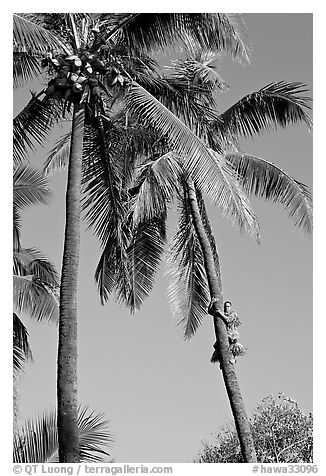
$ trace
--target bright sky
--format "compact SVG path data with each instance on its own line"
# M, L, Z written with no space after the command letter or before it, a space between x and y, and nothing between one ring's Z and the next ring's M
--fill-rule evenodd
M112 301L104 307L100 305L93 276L100 252L97 240L83 225L79 279L79 400L105 413L111 421L111 429L117 439L111 453L117 462L191 462L201 448L201 439L209 439L223 425L231 422L231 413L219 369L209 362L214 341L213 327L209 316L190 343L184 342L181 331L172 320L166 293L168 279L163 276L164 263L152 294L138 314L130 316L127 310ZM284 210L279 206L252 200L261 225L262 241L259 246L248 237L242 235L227 221L221 218L218 209L208 207L221 260L225 299L230 299L242 322L240 330L241 340L249 352L237 363L237 372L244 400L249 415L264 396L281 391L295 399L305 412L312 411L312 238L295 228ZM244 14L254 51L251 67L244 67L227 59L221 64L221 74L230 86L230 91L221 96L221 111L245 95L274 81L300 81L307 84L312 95L312 14ZM36 324L26 319L35 363L29 366L21 387L21 409L23 416L32 416L43 410L54 408L56 403L56 329L46 324ZM243 144L243 150L275 163L300 181L312 187L312 136L302 125L282 131L274 132ZM22 243L27 247L37 247L61 269L66 173L60 173L50 178L54 196L50 205L34 207L24 213ZM20 105L26 92L16 92L14 99ZM31 162L39 165L45 156L39 153Z

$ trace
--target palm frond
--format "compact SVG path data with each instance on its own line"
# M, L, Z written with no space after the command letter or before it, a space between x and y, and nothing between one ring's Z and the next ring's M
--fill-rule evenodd
M130 287L127 295L126 304L132 313L140 309L146 297L148 296L154 285L154 279L163 255L166 238L166 218L167 216L165 204L161 205L160 209L156 211L156 215L147 220L139 222L133 229L132 235L127 252L130 281Z
M19 346L14 344L13 347L13 369L14 383L15 385L18 378L24 367L25 361L25 357L24 353L20 347ZM17 404L18 395L18 392L14 384L14 400ZM16 413L18 409L16 407Z
M172 112L177 116L190 128L195 131L203 129L206 124L213 120L218 120L218 114L214 107L215 101L212 89L211 91L204 85L194 81L194 79L176 72L170 76L156 77L151 77L147 75L134 75L133 79L163 104Z
M110 133L109 126L107 126L106 143L106 153L104 158L98 129L91 129L86 136L84 151L85 155L85 165L83 177L84 196L82 206L88 225L93 228L100 240L103 251L98 265L96 269L95 277L99 288L102 304L106 301L109 295L118 284L122 286L129 279L126 266L126 252L128 241L128 229L125 225L124 221L126 214L126 199L122 192L120 170L113 162L112 158L115 154L120 152L119 145L114 140L110 141ZM114 150L113 144L117 144L117 151ZM117 279L117 273L121 273Z
M109 421L105 417L103 413L99 413L94 411L90 411L88 406L79 407L78 419L79 439L79 448L81 461L84 461L96 463L107 461L107 459L110 455L108 449L114 441L113 435L108 428Z
M44 413L33 420L30 419L26 421L22 429L15 433L14 432L13 445L13 461L16 463L43 463L49 461L53 456L57 450L57 441L56 418L55 412L48 414Z
M43 166L43 170L46 176L48 176L55 172L63 169L67 167L69 159L71 139L71 132L68 132L61 137L56 141L55 145L49 153L49 154L45 161Z
M14 169L13 182L13 199L14 207L17 211L28 206L39 203L44 204L48 203L48 200L51 195L51 191L47 179L42 173L42 172L29 165L21 165Z
M174 77L187 80L188 83L197 85L199 92L210 92L215 91L218 89L222 91L228 89L227 84L217 71L217 66L221 59L221 54L207 50L196 50L192 47L191 51L186 51L186 59L182 60L179 59L172 62L172 66L168 67L171 71ZM209 99L215 104L214 96L210 95Z
M18 165L28 158L27 151L29 150L35 150L35 144L41 145L51 130L54 124L58 122L62 116L62 103L54 99L49 99L45 102L41 101L36 97L33 97L22 111L14 118L13 125L13 152L14 164Z
M232 106L220 115L220 121L213 121L212 126L217 134L228 135L232 137L237 138L241 136L246 137L251 137L264 131L280 127L284 128L289 125L302 122L310 128L312 123L307 111L309 110L311 99L303 94L307 92L306 86L298 82L283 82L272 83L257 91L246 96Z
M20 87L24 85L27 81L32 79L36 77L41 74L42 70L38 60L32 55L26 52L14 52L13 57L13 84L14 88Z
M13 446L13 459L14 463L39 463L58 462L58 445L56 412L44 413L36 418L27 420L21 429L14 433ZM79 407L78 421L80 458L82 462L102 462L106 461L110 455L108 449L112 443L113 439L112 435L108 429L108 422L102 413L90 412L87 406L83 407Z
M23 14L13 14L13 33L14 51L29 51L35 54L40 53L44 53L48 51L56 50L63 53L70 54L72 51L61 39L50 31L38 24L24 17Z
M128 106L134 114L142 118L145 123L155 128L165 136L167 142L182 160L182 165L185 171L193 178L200 190L221 208L223 215L229 217L242 229L259 237L258 223L247 198L238 182L233 170L226 163L223 157L211 149L207 148L203 142L177 117L155 98L133 81L126 98Z
M134 223L145 220L150 220L157 215L158 211L166 206L166 202L171 201L177 189L180 176L183 172L179 158L172 152L168 152L160 157L150 160L141 165L138 170L138 174L133 188L129 190L130 195L135 195L131 206L133 213L133 219Z
M185 339L190 339L195 333L207 314L207 310L209 302L209 293L203 255L200 244L193 225L189 206L187 200L187 196L185 190L180 195L178 202L179 215L178 230L173 237L168 253L167 270L169 277L168 295L173 316L177 319L178 325L182 325Z
M184 44L196 44L200 47L205 48L210 47L215 50L230 53L236 58L240 60L248 61L249 53L249 49L246 40L246 31L245 26L240 16L236 14L192 13L141 13L131 18L126 27L119 31L115 38L117 43L121 42L126 44L132 53L136 56L139 50L149 50L160 48L166 48L177 43Z
M25 361L32 360L32 354L28 339L28 333L26 328L20 319L17 314L13 313L13 335L14 357L14 368L15 366L15 348L20 350L23 355Z
M19 249L14 252L14 284L13 288L14 308L17 314L27 313L33 318L37 319L38 321L46 319L55 323L58 323L58 291L59 287L57 274L53 265L38 252L34 249Z
M307 186L294 179L281 169L272 163L250 154L227 154L227 159L231 164L242 179L242 185L246 192L269 201L281 203L289 213L295 224L307 232L311 234L313 225L312 198L311 193Z
M13 247L14 251L19 249L21 246L20 242L21 226L21 219L18 211L16 207L14 205L13 210Z
M252 48L248 36L247 28L243 18L241 14L233 13L225 13L225 18L227 20L225 28L229 31L229 35L225 35L227 44L226 49L225 47L226 52L232 54L233 58L241 62L246 63L250 63L250 58L252 54Z

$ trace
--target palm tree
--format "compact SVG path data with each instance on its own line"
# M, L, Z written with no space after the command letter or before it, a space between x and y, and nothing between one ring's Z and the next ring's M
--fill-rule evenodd
M254 461L255 452L248 422L234 368L231 363L226 329L219 316L223 309L223 300L221 274L217 250L202 197L197 185L182 168L182 162L175 151L160 154L142 166L134 190L137 195L133 208L134 220L136 225L132 254L135 265L134 275L141 274L144 285L139 294L145 294L149 287L148 282L159 262L164 234L153 234L151 229L139 238L139 223L152 225L154 219L164 222L168 202L173 200L173 195L178 194L181 211L179 231L173 241L171 260L173 280L170 291L173 307L184 325L186 338L191 338L206 314L209 302L214 303L214 328L216 339L216 347L242 450L244 461ZM221 142L229 142L225 155L226 160L224 170L231 166L241 179L242 188L249 193L265 199L282 203L288 210L296 225L308 232L312 231L312 205L310 192L304 185L290 177L276 166L260 158L239 153L235 141L241 136L249 136L267 129L302 121L310 126L310 120L306 111L310 99L300 95L304 92L303 85L297 84L276 83L244 98L209 124L202 132L210 146L216 149L221 146ZM236 218L241 226L247 227L258 235L257 222L245 197L234 182L233 192L237 198L228 208L228 212ZM192 73L206 80L217 79L213 71L207 71L207 64L201 65L197 59L191 62ZM152 106L153 115L160 121L160 110ZM152 238L151 244L156 252L148 253L149 234ZM221 193L220 202L226 199ZM218 85L223 83L218 76ZM177 190L179 182L182 191ZM210 195L215 192L208 189ZM190 74L188 65L186 73ZM147 99L144 93L143 102Z
M60 293L60 310L58 356L58 422L59 458L61 462L79 462L77 419L77 319L76 299L79 252L79 232L82 160L85 125L95 125L101 149L101 159L110 173L110 158L106 150L103 117L106 103L111 95L109 89L118 83L125 92L127 105L135 110L143 108L141 102L145 90L129 75L119 56L119 49L127 50L127 61L132 55L141 57L142 50L174 44L176 40L188 44L192 42L201 46L232 53L234 57L248 59L248 53L238 16L226 14L109 14L102 15L63 14L15 16L14 41L16 56L22 52L31 57L47 49L55 33L57 40L55 44L56 53L50 51L44 61L55 74L44 92L45 99L40 103L38 94L13 124L20 135L15 152L18 160L30 144L31 136L37 139L32 127L35 122L45 136L52 125L53 119L52 111L57 112L57 103L64 99L66 109L73 108L71 144L69 158L66 203L66 223ZM153 121L156 129L167 134L169 143L175 145L184 162L184 167L198 182L198 186L205 189L205 183L216 166L216 162L203 143L175 116L163 108L164 118L160 125ZM101 268L98 273L105 287L110 282L108 258L116 258L120 266L124 255L122 247L116 247L117 238L121 242L126 239L126 232L121 228L121 218L117 223L113 252L112 243L105 247ZM26 73L29 63L14 58L14 70L18 77L24 70L27 77L31 72L31 67ZM111 200L116 200L117 187L110 189ZM26 116L31 117L32 110L34 119L25 129ZM107 231L104 237L109 243L112 237ZM224 184L224 189L228 189L228 184ZM153 96L149 95L150 100L154 100Z
M22 427L14 433L13 444L13 463L51 463L58 462L58 439L56 423L56 411L49 413L44 413L34 419L27 420ZM105 462L111 462L108 450L113 440L113 436L108 430L108 423L103 414L92 411L86 406L78 408L78 422L79 442L80 460L83 462L90 462L94 463Z
M50 193L47 180L41 172L28 165L22 165L15 168L13 180L13 299L13 359L14 381L14 418L16 423L18 416L18 382L25 362L32 359L32 354L28 339L28 332L21 319L21 315L27 314L32 318L41 321L47 320L56 324L58 320L58 276L54 266L35 249L21 248L21 211L28 206L39 203L47 203Z

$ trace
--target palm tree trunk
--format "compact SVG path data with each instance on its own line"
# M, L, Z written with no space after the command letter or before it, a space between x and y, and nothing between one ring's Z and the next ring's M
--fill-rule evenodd
M84 104L75 104L73 114L71 146L69 162L66 198L66 219L60 293L60 302L57 383L58 417L59 462L66 463L79 462L79 439L77 422L78 416L77 385L77 278L79 259L80 231L80 210L84 122Z
M240 443L242 454L245 462L257 462L255 449L248 418L245 409L234 367L230 362L231 356L226 328L222 320L215 315L213 318L217 347L219 354L220 365L231 408L233 415ZM211 299L216 299L214 304L216 312L218 309L223 311L223 300L221 276L218 260L214 256L210 240L206 232L201 213L199 207L195 187L193 181L187 177L187 188L192 216L195 229L202 248L206 272Z

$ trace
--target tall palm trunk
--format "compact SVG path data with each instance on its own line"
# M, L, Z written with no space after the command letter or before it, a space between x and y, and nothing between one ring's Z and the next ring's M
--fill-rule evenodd
M243 457L245 462L257 462L254 444L249 424L234 367L230 362L231 356L229 349L228 337L225 325L221 319L214 316L213 320L217 346L222 373L235 423ZM223 311L223 300L221 276L218 260L214 259L214 255L209 237L206 232L201 213L198 204L195 187L192 180L188 177L187 182L187 188L191 212L194 225L202 250L204 259L205 267L211 299L216 299L214 304L216 312L218 309Z
M73 114L71 145L69 161L66 200L66 218L60 294L60 302L57 383L59 462L70 463L79 462L79 441L77 421L78 415L77 386L77 280L79 257L80 235L80 210L83 142L84 130L84 104L75 104Z

